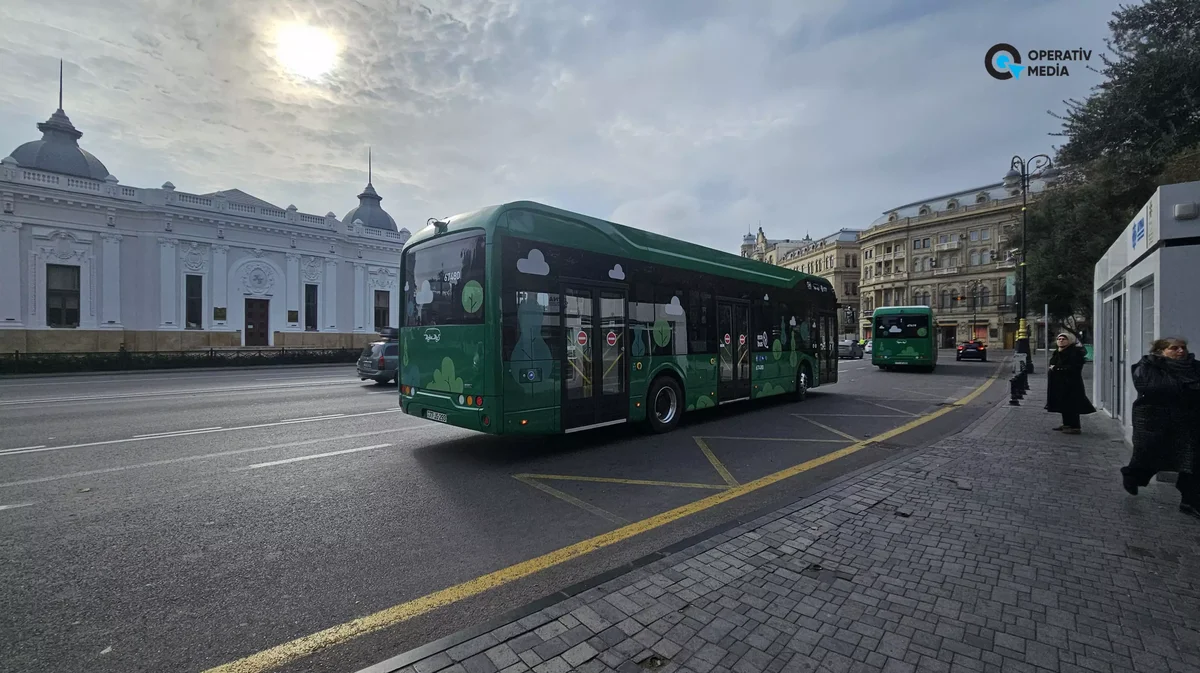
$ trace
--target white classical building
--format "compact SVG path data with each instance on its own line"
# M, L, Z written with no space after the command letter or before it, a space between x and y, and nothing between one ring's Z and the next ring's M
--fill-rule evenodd
M1200 287L1200 185L1200 181L1160 186L1096 265L1094 273L1094 361L1093 396L1098 408L1122 423L1127 441L1132 441L1131 408L1137 394L1133 387L1132 368L1150 348L1154 340L1167 337L1181 337L1191 341L1190 350L1195 351L1200 342L1200 302L1196 297L1196 288Z
M344 216L302 214L293 206L282 208L235 189L203 194L179 192L169 181L156 190L121 185L100 160L78 146L81 135L61 108L38 126L43 138L23 144L0 162L0 352L160 350L250 346L356 347L375 336L380 328L397 326L401 303L398 271L401 248L410 236L383 209L369 178L356 206Z

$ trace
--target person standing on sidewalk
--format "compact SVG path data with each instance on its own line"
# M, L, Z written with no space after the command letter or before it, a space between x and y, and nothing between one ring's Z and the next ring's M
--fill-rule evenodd
M1138 395L1132 405L1133 453L1129 464L1121 468L1124 490L1137 496L1138 487L1147 485L1152 477L1161 470L1178 472L1176 486L1181 495L1180 511L1200 519L1200 481L1196 473L1196 454L1200 444L1200 365L1188 351L1186 339L1168 338L1154 341L1150 352L1132 367L1134 385Z
M1048 375L1046 411L1061 414L1063 424L1053 429L1068 434L1080 434L1081 430L1080 416L1095 413L1095 409L1087 397L1083 381L1082 372L1085 361L1085 349L1077 344L1075 337L1068 333L1062 333L1057 336L1057 349L1050 358Z

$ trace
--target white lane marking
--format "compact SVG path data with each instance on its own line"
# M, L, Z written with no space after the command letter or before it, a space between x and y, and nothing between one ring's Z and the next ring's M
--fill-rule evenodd
M19 447L18 448L3 450L6 451L15 451L13 452L30 450L43 448L47 445L33 445L35 446Z
M421 424L398 428L350 434L333 437L304 440L280 444L231 450L214 453L160 460L121 466L82 471L59 475L26 479L12 482L0 483L0 488L20 486L133 470L187 462L198 461L255 452L304 446L326 442L340 441L384 434L439 429L445 429L444 425L420 423Z
M397 396L399 391L393 390L391 391L385 391L373 392L365 393L368 395L390 395Z
M391 444L380 444L370 446L309 455L293 458L255 464L240 468L236 468L232 471L239 471L263 468L315 459L371 450L391 446Z
M900 418L912 416L906 412L903 415L899 414L843 414L829 413L825 414L821 413L810 413L804 414L804 416L815 417L836 417L859 418Z
M205 428L185 430L169 431L160 432L135 435L133 437L137 439L163 437L184 434L197 433L221 429L222 426L215 426Z
M229 432L310 422L315 422L323 420L334 420L400 412L399 408L379 411L339 415L335 417L314 417L310 419L298 419L253 425L224 428L209 431L190 433L193 434L205 434ZM160 439L164 437L153 436L149 437L109 440L53 447L46 447L30 449L14 449L0 450L0 457L32 453L117 444Z
M304 422L322 420L344 417L346 413L340 413L338 414L332 414L310 417L304 417L292 419L284 419L278 423L287 423Z
M926 393L922 392L899 388L892 388L895 390L912 394L916 395L920 395L940 400L944 399L945 395L938 395Z
M146 392L66 397L40 398L24 400L16 400L0 402L0 406L24 406L36 404L58 404L119 399L136 399L143 398L188 396L200 394L250 392L266 390L320 386L349 385L358 385L359 381L336 381L320 382L307 381L291 383L270 385L214 388L204 388L174 391Z
M22 504L6 505L0 505L0 511L5 510L26 507L33 505L35 503L20 503Z
M878 407L910 416L914 417L918 415L904 410L893 407L875 402L867 402L873 405Z
M857 369L861 371L861 370L865 370L869 368L870 367L864 366L862 367L858 367Z
M230 370L197 372L190 375L118 375L96 376L67 376L57 377L53 380L45 380L22 382L14 380L0 382L0 390L19 387L41 387L45 386L111 383L138 383L173 380L194 380L232 378L246 378L262 372ZM268 376L255 380L309 378L345 378L344 374L335 375L328 372L353 372L354 365L350 364L308 368L296 370L290 375L283 374Z

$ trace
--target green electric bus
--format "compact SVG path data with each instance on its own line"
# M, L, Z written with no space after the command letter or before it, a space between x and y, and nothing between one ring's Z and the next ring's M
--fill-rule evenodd
M934 315L932 308L927 306L890 306L874 309L872 316L873 328L872 364L887 371L901 367L919 368L932 372L936 367L938 355Z
M828 280L533 202L514 202L427 223L404 247L401 263L404 297L401 320L400 405L406 414L491 434L546 434L571 432L624 423L644 422L657 433L673 430L684 413L736 401L787 394L801 400L809 388L837 381L835 293Z

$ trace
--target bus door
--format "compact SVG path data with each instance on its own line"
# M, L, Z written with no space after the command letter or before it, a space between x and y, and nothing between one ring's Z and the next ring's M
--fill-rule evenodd
M748 399L750 395L750 373L751 369L750 354L749 303L745 301L717 298L719 370L718 395L719 403Z
M562 368L562 427L566 433L625 422L628 417L629 399L627 375L629 364L625 358L627 339L627 299L625 290L573 284L562 287L562 322L567 340Z
M836 383L838 372L837 343L837 317L835 312L827 312L823 311L818 314L817 328L819 336L814 340L819 350L817 354L820 370L819 375L819 383Z

